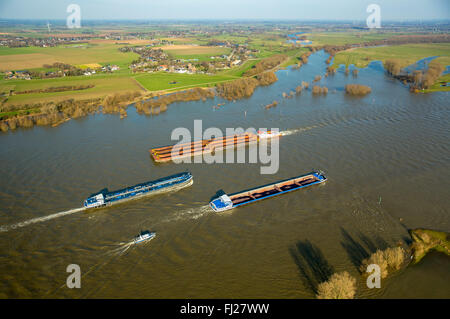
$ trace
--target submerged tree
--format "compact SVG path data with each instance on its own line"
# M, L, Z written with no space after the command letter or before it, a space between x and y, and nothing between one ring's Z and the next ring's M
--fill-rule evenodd
M351 276L348 272L344 271L345 272L335 273L330 277L328 281L320 283L317 290L317 299L353 299L356 291L356 279Z
M368 86L357 84L349 84L345 86L345 90L347 94L352 95L365 95L371 92L371 88Z

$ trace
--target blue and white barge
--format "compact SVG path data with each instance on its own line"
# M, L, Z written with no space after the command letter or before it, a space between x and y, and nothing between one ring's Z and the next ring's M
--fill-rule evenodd
M118 203L151 195L178 190L185 187L191 186L193 183L193 177L191 173L187 172L183 172L178 174L166 177L160 179L139 184L119 190L108 192L108 190L93 195L84 201L84 208L97 208Z

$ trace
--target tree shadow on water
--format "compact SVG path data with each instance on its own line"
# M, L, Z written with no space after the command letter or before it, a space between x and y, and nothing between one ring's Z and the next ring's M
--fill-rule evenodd
M345 229L341 227L341 232L344 238L344 241L341 241L341 244L346 251L351 261L354 265L355 267L359 269L359 265L360 267L362 261L370 256L370 251L369 251L353 238ZM372 244L371 241L370 244Z
M289 248L290 253L299 270L306 285L310 287L317 294L317 286L322 282L327 281L334 271L333 267L328 262L319 248L307 240L305 241L300 241L294 246Z
M382 238L379 236L375 236L374 240L372 240L361 232L359 232L358 236L361 241L366 245L369 250L371 254L375 252L379 249L384 250L389 247L388 243Z
M344 239L341 244L346 251L351 261L358 270L363 260L367 258L372 254L378 250L383 250L389 247L388 243L384 239L379 236L375 236L373 240L368 237L359 231L358 239L353 238L345 229L341 227L341 232ZM364 246L360 243L361 241L364 245Z

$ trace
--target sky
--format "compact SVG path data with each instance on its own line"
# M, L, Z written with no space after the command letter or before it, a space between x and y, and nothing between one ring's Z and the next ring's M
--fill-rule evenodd
M71 14L66 12L69 4L78 4L81 9L81 19L104 19L108 20L123 19L131 20L136 19L154 20L163 19L264 19L315 20L349 20L360 21L365 20L371 14L366 12L367 5L374 3L380 6L381 19L402 21L413 20L450 19L450 0L308 0L168 0L0 0L0 19L65 19Z

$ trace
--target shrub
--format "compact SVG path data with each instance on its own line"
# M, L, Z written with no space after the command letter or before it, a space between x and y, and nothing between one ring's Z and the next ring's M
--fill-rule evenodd
M360 268L361 273L365 273L367 269L367 267L371 264L377 264L380 268L381 274L381 278L386 278L388 274L388 265L381 250L378 250L369 257L363 260L361 265Z
M6 130L7 132L9 128L8 125L4 122L0 122L0 131L6 132Z
M250 97L253 93L256 87L258 86L259 82L256 78L244 78L236 80L230 82L220 83L217 85L216 89L219 95L226 99L231 100L240 99L246 97Z
M401 247L396 247L394 248L387 248L383 253L389 267L390 268L394 270L399 270L402 264L404 263L405 259L405 252L403 248Z
M328 66L326 70L327 72L326 74L334 75L336 73L336 69L330 66Z
M257 76L257 80L259 81L259 85L264 86L270 85L271 84L277 81L278 79L275 74L274 72L265 72Z
M321 87L317 85L313 86L313 88L312 93L316 95L321 94L327 94L328 92L328 88L324 86L325 87Z
M317 299L353 299L356 291L356 279L351 276L348 272L345 271L340 273L334 273L328 281L319 284L317 294Z
M282 54L278 54L264 59L257 63L250 69L244 73L244 76L253 76L260 73L264 72L264 71L272 69L284 61L287 57L286 55Z
M309 83L308 82L302 81L302 84L301 84L304 89L308 89L309 87Z
M357 84L349 84L345 86L345 90L347 94L352 95L365 95L371 92L371 88L368 86Z
M405 250L401 247L396 247L394 248L388 248L385 250L378 250L370 256L362 261L360 268L361 273L365 273L367 268L371 264L377 264L380 268L382 278L386 278L390 270L399 270L401 266L405 260L405 255L406 257Z
M443 72L444 71L444 67L439 63L435 61L433 61L429 63L428 68L423 78L423 86L424 88L428 88L432 86L440 76Z
M400 74L401 70L401 61L397 59L389 59L384 62L384 67L389 74L396 76Z
M266 105L265 108L268 109L274 107L278 105L278 102L277 101L273 101L273 103Z

